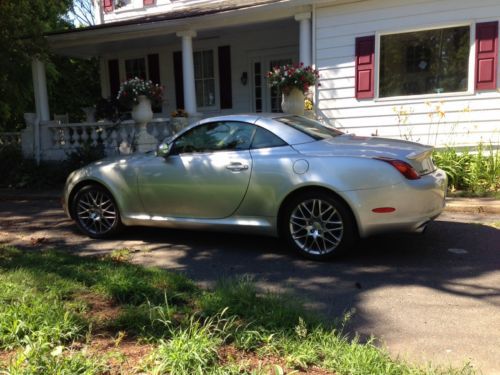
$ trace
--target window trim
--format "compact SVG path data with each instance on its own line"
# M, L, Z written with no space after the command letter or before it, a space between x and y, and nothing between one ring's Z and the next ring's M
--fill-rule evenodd
M220 104L219 83L219 79L218 68L219 64L218 57L218 52L217 47L213 48L214 47L209 47L205 48L199 48L193 50L193 65L194 63L194 53L201 53L205 51L212 51L213 60L214 76L213 75L214 81L214 106L201 106L197 101L197 110L204 111L215 111L220 110ZM195 89L195 96L196 94L196 87ZM193 79L196 81L196 78Z
M476 33L475 26L477 22L470 22L448 23L443 24L429 25L423 27L381 31L375 32L375 60L374 85L375 93L373 100L376 102L384 102L410 100L425 99L437 99L445 97L457 97L474 95L475 91L475 64L476 44L475 46ZM458 27L464 26L469 26L469 44L468 75L468 86L466 91L428 94L406 95L393 96L389 97L379 97L380 71L380 62L381 56L380 52L381 36L407 33Z

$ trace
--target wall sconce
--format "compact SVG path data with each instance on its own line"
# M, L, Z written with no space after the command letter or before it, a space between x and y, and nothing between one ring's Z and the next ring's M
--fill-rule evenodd
M247 84L248 80L248 74L247 72L243 72L240 78L241 83L245 86Z

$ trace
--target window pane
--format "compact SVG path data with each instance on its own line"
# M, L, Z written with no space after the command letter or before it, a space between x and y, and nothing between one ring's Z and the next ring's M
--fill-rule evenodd
M215 84L214 73L213 50L207 50L194 53L195 73L195 86L197 102L198 107L206 107L215 106Z
M404 95L411 95L466 91L468 86L468 74L470 39L470 31L468 26L458 27L380 36L380 79L379 96L384 97Z
M197 105L200 106L204 106L203 103L203 81L201 80L196 80L195 83L195 88Z
M214 79L209 79L204 81L204 87L205 95L204 106L214 106L215 104L215 83Z
M208 51L204 51L203 54L203 73L205 78L212 77L214 77L213 56L213 52L214 51L210 50Z
M125 67L126 75L127 79L135 78L136 77L144 79L146 79L146 70L145 61L144 57L139 59L131 59L125 60Z
M274 147L278 147L288 145L283 140L275 135L269 131L265 129L258 127L255 134L252 144L251 148L254 149Z
M176 140L172 152L173 155L185 153L195 153L230 150L245 150L249 149L255 128L255 126L250 124L237 122L214 122L196 127Z

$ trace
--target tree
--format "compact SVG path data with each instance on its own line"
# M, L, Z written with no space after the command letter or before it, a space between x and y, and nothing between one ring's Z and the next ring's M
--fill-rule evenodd
M77 26L90 26L95 25L94 14L94 7L93 0L74 0L70 7L67 17L74 24Z
M33 57L37 57L45 61L49 61L48 46L43 34L48 31L73 27L63 18L72 4L72 0L1 0L0 5L0 130L11 130L17 127L17 124L22 123L22 113L33 107L33 93L31 75L31 62Z

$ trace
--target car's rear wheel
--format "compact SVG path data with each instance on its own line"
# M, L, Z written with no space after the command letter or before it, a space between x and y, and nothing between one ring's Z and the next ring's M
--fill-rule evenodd
M93 185L88 185L81 188L75 195L72 204L73 215L78 226L84 233L93 238L103 238L112 235L119 231L122 225L118 208L114 199L110 193L101 186Z
M353 244L355 237L355 224L350 209L338 198L325 192L310 191L300 194L292 198L287 204L283 217L281 231L289 245L301 255L310 259L321 260L343 253Z

